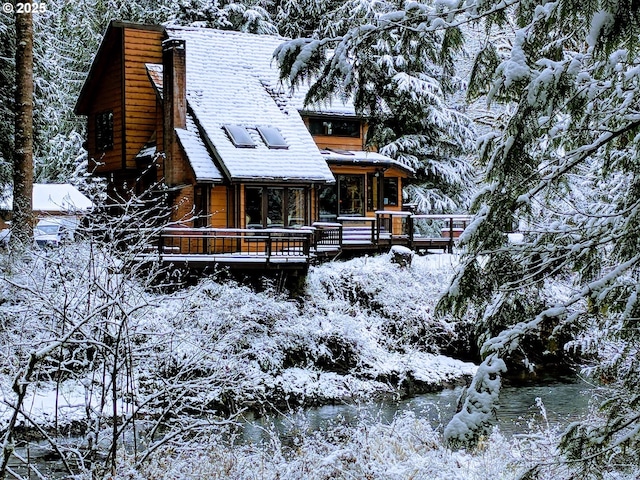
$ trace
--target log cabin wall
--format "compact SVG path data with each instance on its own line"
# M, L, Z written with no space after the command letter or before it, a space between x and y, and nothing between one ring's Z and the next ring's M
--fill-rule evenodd
M87 115L87 148L89 157L88 168L90 172L99 174L113 172L122 168L123 123L122 108L122 59L119 53L122 47L121 39L117 39L106 52L114 60L97 72L94 79L96 85L95 91L100 93L94 97ZM104 149L98 149L96 140L97 132L96 124L98 115L113 112L113 141L111 147Z
M145 63L162 63L162 43L163 33L156 29L130 28L123 28L124 48L124 94L123 98L124 120L123 128L126 133L124 151L124 169L136 169L135 157L156 129L157 102L156 93L146 72Z
M210 190L209 208L210 208L209 212L210 216L209 223L211 227L218 228L226 228L229 226L227 220L227 204L228 200L227 196L228 194L226 186L216 185Z

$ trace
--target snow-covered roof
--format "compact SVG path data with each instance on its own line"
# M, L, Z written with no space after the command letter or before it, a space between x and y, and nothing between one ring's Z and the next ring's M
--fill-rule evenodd
M86 212L92 208L93 204L90 199L80 192L77 188L70 184L33 184L33 210L38 211L54 213L71 213ZM13 197L11 189L7 189L0 202L0 210L12 210L13 206Z
M284 39L280 37L189 27L171 27L166 29L169 38L184 39L186 54L187 98L190 111L224 170L231 180L240 181L268 180L273 181L306 181L329 182L335 179L301 118L296 107L279 83L277 66L272 63L273 52ZM257 130L260 126L276 128L287 143L288 148L268 148ZM251 148L240 148L235 146L224 126L237 126L245 128L255 145ZM178 132L181 143L191 135ZM155 83L158 75L157 69L149 72Z
M187 119L186 129L176 129L176 133L180 144L188 158L195 175L198 182L212 182L216 183L224 181L224 175L215 164L199 133L192 115L188 114Z
M415 170L411 167L395 159L376 152L349 150L335 150L327 149L325 150L321 150L321 153L326 160L331 163L346 164L377 165L376 164L387 167L394 166L411 173L415 173Z
M306 95L309 90L310 85L304 84L297 87L291 94L291 101L298 111L308 115L336 116L337 117L357 117L353 103L351 99L333 98L328 99L328 100L307 105L303 104Z

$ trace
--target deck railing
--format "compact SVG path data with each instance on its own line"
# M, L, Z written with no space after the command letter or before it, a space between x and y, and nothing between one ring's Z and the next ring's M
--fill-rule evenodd
M411 225L410 244L414 246L422 246L426 247L430 246L446 248L449 253L453 252L454 245L458 238L470 222L472 217L470 215L456 214L413 214L411 217L412 227Z
M262 256L268 260L274 257L309 257L313 233L313 229L228 229L206 228L165 228L158 236L158 252L160 256L169 255L229 255L253 257Z
M169 227L162 230L157 237L157 251L161 259L168 260L182 257L185 262L197 255L202 261L215 262L225 258L232 262L241 259L252 262L308 262L314 257L336 254L343 250L370 250L397 244L420 250L439 249L452 252L458 237L471 220L469 215L418 215L403 211L382 211L376 211L376 217L338 217L340 223L316 222L310 227L291 229L276 228L262 229L206 228Z
M343 244L367 246L376 244L376 217L356 216L342 216L337 218L338 222L342 225L343 231Z
M314 230L313 241L312 247L314 247L317 253L326 253L339 251L343 243L343 227L341 223L323 222L316 222L312 224Z

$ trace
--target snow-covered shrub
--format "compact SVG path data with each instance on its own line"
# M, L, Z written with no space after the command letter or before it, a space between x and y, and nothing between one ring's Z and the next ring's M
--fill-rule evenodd
M411 268L403 269L392 263L388 254L376 257L360 259L318 267L311 272L308 281L307 299L321 311L331 311L337 308L348 314L362 313L370 317L369 322L377 327L379 341L391 350L408 351L416 348L436 354L456 339L455 325L444 318L437 318L434 314L435 303L447 284L455 266L455 262L450 256L438 257L416 257Z
M272 429L265 430L270 436L262 443L228 445L217 436L201 437L191 443L175 447L161 449L153 454L148 463L136 465L134 457L127 458L119 465L117 479L184 478L198 478L288 480L364 479L369 478L394 480L417 479L442 480L514 480L534 471L540 480L561 480L571 478L571 469L554 459L557 433L549 430L538 430L518 438L505 438L497 429L486 436L474 452L452 452L443 446L441 435L432 428L426 420L418 418L413 413L403 413L388 424L373 418L365 419L355 426L337 424L321 432L310 432L305 422L295 418L291 418L291 428L283 436Z

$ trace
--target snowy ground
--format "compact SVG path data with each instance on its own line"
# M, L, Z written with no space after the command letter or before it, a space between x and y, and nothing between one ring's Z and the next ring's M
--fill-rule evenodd
M145 298L136 300L142 305L128 323L136 349L131 358L135 370L126 380L127 386L116 399L118 415L127 415L137 404L142 412L153 414L159 391L170 397L179 388L188 408L225 409L251 408L260 410L367 399L380 395L434 390L468 381L477 367L437 353L456 335L454 325L433 315L434 304L457 264L454 255L433 255L415 258L411 267L403 268L391 263L388 254L322 265L310 270L305 301L298 302L270 291L255 293L247 287L205 279L196 286L166 295L137 292ZM88 409L107 415L113 411L113 395L97 387L106 377L95 366L61 380L43 375L28 388L23 407L30 419L44 426L69 424L86 419ZM35 308L33 292L24 291L1 306L20 327L2 338L7 356L14 347L23 357L29 350L28 339L20 335L32 327L33 348L50 338L50 328L41 324L40 319L22 315L21 302L31 301ZM5 422L12 412L12 374L21 368L15 356L12 368L2 371L0 391L5 401L0 407L0 417ZM71 278L65 287L52 282L46 296L61 295L72 287L81 287L82 278ZM44 268L12 281L39 282L36 274L52 275Z

